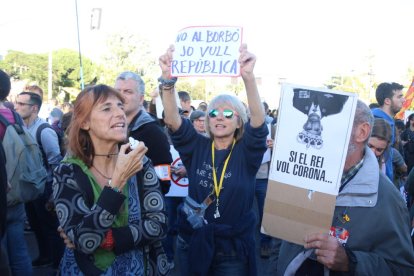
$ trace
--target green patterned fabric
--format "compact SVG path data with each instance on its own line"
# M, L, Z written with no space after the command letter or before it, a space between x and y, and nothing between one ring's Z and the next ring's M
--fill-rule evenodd
M66 159L65 158L65 162L79 165L82 169L83 172L87 175L89 179L92 184L93 193L94 197L94 203L96 203L102 191L102 189L98 183L96 179L90 170L83 161L78 158L71 157ZM116 257L113 251L109 251L98 247L94 254L95 264L100 270L105 270L112 264ZM124 203L116 217L112 226L113 228L120 227L128 225L128 204ZM127 184L123 188L123 193L128 199L128 193Z

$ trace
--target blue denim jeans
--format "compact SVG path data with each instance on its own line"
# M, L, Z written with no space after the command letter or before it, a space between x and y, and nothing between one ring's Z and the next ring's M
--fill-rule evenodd
M266 195L268 182L268 179L256 179L255 193L257 202L259 219L259 227L261 226L262 222L264 206L264 203ZM269 245L271 241L271 237L267 235L260 233L261 245L265 245L265 244Z
M216 252L209 270L208 275L221 276L235 275L240 276L248 275L248 267L247 260L242 260L236 254L231 255L227 255L221 254ZM189 261L188 252L189 247L186 241L184 241L178 234L177 239L176 251L180 269L180 276L189 276L190 274L189 269L191 265Z
M24 223L26 215L25 214L24 203L20 203L13 206L8 207L7 214L6 233L2 240L4 247L7 251L9 262L10 268L13 276L28 276L33 275L31 260L25 238L24 233Z
M10 269L6 251L2 243L0 245L0 275L5 276L10 276L12 275Z
M163 246L168 259L170 262L174 260L174 237L177 235L178 231L177 218L178 206L182 203L184 198L182 197L165 197L166 206L167 210L168 222L168 232L166 237L163 241Z

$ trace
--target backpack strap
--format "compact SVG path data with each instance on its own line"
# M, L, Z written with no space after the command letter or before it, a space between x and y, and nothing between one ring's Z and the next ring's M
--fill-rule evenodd
M0 123L4 125L5 129L10 125L10 122L8 121L7 120L1 113L0 116ZM3 139L2 137L1 142Z
M21 126L25 125L23 124L23 120L21 116L16 112L12 110L12 112L15 122L15 124L17 124Z
M19 124L17 125L23 126L23 121L20 115L16 112L12 110L9 111L11 111L15 122L14 124ZM1 113L0 115L0 123L1 123L6 127L12 124L12 123L7 120Z
M11 110L13 117L15 121L15 124L17 124L21 126L23 126L23 121L20 115L16 112L12 110ZM0 123L1 123L6 127L11 124L1 113L0 115Z
M23 121L20 115L16 112L12 110L10 111L12 112L15 122L14 124L10 122L1 114L0 115L0 123L4 125L6 129L9 125L13 125L18 135L20 135L24 134L23 125L24 127Z
M4 125L6 129L10 124L11 124L1 113L0 116L0 123Z
M46 128L51 128L49 124L47 123L43 123L37 128L36 133L36 141L39 146L42 155L43 161L43 162L46 168L49 168L49 166L48 162L47 157L44 151L41 140L41 132Z
M36 132L36 140L41 150L43 159L46 164L47 164L47 159L45 153L44 153L41 141L41 133L45 128L49 128L53 130L56 134L58 139L58 142L60 153L64 158L64 154L62 151L62 145L63 139L60 133L52 126L48 123L42 123L38 128Z

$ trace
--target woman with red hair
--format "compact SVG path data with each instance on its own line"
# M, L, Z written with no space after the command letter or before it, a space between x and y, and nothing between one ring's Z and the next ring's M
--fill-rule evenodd
M83 89L77 98L68 135L68 156L54 172L54 198L56 210L67 246L60 268L60 275L127 275L143 275L145 271L151 275L164 275L168 272L167 261L161 245L161 240L166 236L166 221L164 201L160 189L158 179L149 159L145 157L147 149L141 141L136 148L127 143L127 128L123 97L117 90L105 85L97 85Z

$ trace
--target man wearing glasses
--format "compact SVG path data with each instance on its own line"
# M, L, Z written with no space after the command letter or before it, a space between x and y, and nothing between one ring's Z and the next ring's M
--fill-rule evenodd
M57 217L53 213L54 211L45 209L52 191L52 171L58 165L62 159L60 151L58 138L56 132L50 128L44 128L41 132L40 137L41 145L41 149L46 164L44 164L48 172L48 177L45 188L44 194L35 200L26 204L26 213L30 224L35 234L39 250L39 257L31 263L33 267L39 267L51 265L56 269L63 254L64 245L62 240L59 236L57 231L58 223ZM38 127L47 122L37 116L42 105L42 99L38 94L31 92L21 92L17 97L15 105L17 113L19 113L32 136L35 137Z

